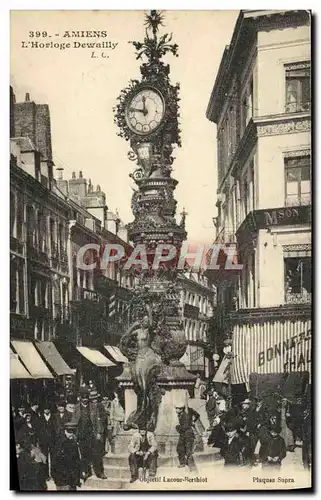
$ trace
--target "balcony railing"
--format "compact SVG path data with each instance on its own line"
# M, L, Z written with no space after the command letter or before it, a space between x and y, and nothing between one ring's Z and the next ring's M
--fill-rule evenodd
M235 231L231 228L229 227L225 227L221 229L216 238L216 243L235 243L236 241Z
M47 254L38 248L35 248L33 245L27 244L27 255L30 259L38 261L44 264L49 264L49 259Z
M305 194L300 196L294 197L287 197L285 200L285 206L289 207L294 206L302 206L311 205L311 194L309 193L310 194Z
M306 102L299 103L301 102L299 102L287 103L285 109L286 113L293 113L304 112L309 111L311 107L311 103L308 101Z
M10 312L10 332L13 337L28 338L32 339L34 335L33 320L23 315Z
M35 305L31 304L29 309L30 311L30 315L31 317L44 318L48 318L50 313L50 312L49 308L42 305Z
M73 293L73 300L77 301L88 300L98 302L100 298L100 295L95 291L83 288L77 287L75 287Z
M307 292L301 293L297 293L287 292L285 295L285 303L288 304L300 304L311 303L312 295L312 294Z

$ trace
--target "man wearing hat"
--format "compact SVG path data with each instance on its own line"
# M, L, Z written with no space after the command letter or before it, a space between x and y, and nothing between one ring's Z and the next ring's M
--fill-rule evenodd
M25 413L25 419L24 423L20 426L18 433L17 431L16 440L19 442L23 442L29 445L34 444L34 445L38 444L39 438L38 434L39 428L36 428L32 420L31 412L32 411L28 410Z
M193 456L195 436L195 424L200 417L200 415L193 409L179 403L176 406L176 410L178 418L179 423L176 427L176 429L179 434L179 438L177 446L177 451L179 462L179 467L183 467L187 466L192 470L195 466Z
M51 405L46 399L42 404L42 411L40 419L40 423L39 444L42 451L46 458L46 464L47 478L50 479L50 463L52 460L52 452L55 442L55 433L54 420L53 416L51 412Z
M54 472L54 468L55 470L57 459L56 461L56 456L60 448L61 444L65 437L64 427L65 423L69 422L70 418L65 409L66 404L64 399L58 399L56 404L57 410L53 416L54 438L54 444L52 448L51 459L51 473L53 478Z
M39 428L40 424L39 401L38 403L38 401L34 396L31 400L30 405L30 409L31 419L35 428Z
M89 397L89 389L84 385L79 391L80 399L79 403L75 407L73 418L73 420L77 425L77 435L81 456L82 463L81 466L82 475L85 481L91 475L92 453L93 429L90 412Z
M78 401L76 395L72 394L71 394L66 397L66 412L68 416L70 421L74 419L75 408L78 403Z
M90 414L93 430L92 453L92 462L94 471L96 476L101 479L107 479L107 478L104 472L103 461L103 457L105 453L105 443L104 439L105 435L105 417L106 419L105 411L103 406L99 400L100 396L96 389L90 391L89 396Z
M226 436L220 452L225 461L224 464L226 466L243 466L247 463L246 456L246 444L240 436L239 429L240 431L241 422L242 421L238 419L233 417L226 423L225 428Z
M147 431L146 426L142 424L137 431L133 435L129 447L129 463L131 474L131 478L130 483L134 482L138 479L139 471L142 478L145 473L145 480L148 477L155 477L157 468L157 458L158 454L157 449L157 443L153 432Z
M280 469L282 460L286 457L286 447L284 439L280 436L281 428L276 424L272 423L268 425L269 435L269 439L266 439L261 445L260 451L259 453L263 468L267 468Z
M64 438L61 443L56 456L56 465L53 477L56 484L57 490L76 491L77 486L80 486L81 472L81 457L79 447L76 438L75 433L77 426L75 422L65 422L64 427Z
M25 415L27 403L23 400L21 400L18 404L17 410L17 414L15 416L14 422L15 432L17 433L22 425L25 421Z
M91 465L92 465L96 476L101 479L106 479L103 466L103 456L105 451L104 438L105 412L103 407L98 400L100 396L96 389L90 391L85 387L81 387L80 394L80 401L75 407L73 420L78 423L78 437L82 458L82 467L84 479L87 479L91 474Z
M210 426L211 427L212 427L215 419L218 415L219 411L217 403L217 400L218 396L214 389L215 388L210 388L207 393L208 395L207 401L205 406Z

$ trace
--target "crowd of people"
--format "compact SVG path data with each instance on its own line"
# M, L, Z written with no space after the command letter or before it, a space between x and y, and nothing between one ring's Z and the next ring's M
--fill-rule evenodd
M259 396L251 400L247 398L239 405L228 409L225 398L217 393L212 387L201 393L207 400L205 404L210 427L207 431L207 444L219 449L225 467L254 467L260 465L265 469L279 470L283 461L287 454L293 452L300 441L302 449L302 458L303 466L307 469L311 469L311 409L307 400L301 399L291 402L284 398L279 401L279 405L271 409ZM157 462L158 454L156 436L147 428L142 426L133 434L129 449L129 463L131 474L131 482L155 477L157 470ZM194 459L195 446L200 430L200 414L192 408L187 403L176 405L178 439L177 448L178 468L184 467L190 471L196 471Z
M93 474L98 478L107 479L104 471L103 457L107 451L114 452L113 444L117 435L122 432L125 414L117 393L105 398L99 394L93 381L80 387L77 395L67 389L54 400L50 398L39 401L31 397L27 403L24 399L12 407L19 481L19 489L23 491L43 491L47 489L47 483L50 478L55 482L57 490L75 490ZM198 412L188 406L188 401L176 405L178 439L177 448L178 467L184 467L195 471L194 454L197 439L205 437L207 445L218 448L226 466L253 467L261 463L263 468L279 469L287 453L293 452L298 445L302 447L302 464L307 469L311 469L311 408L308 398L299 398L292 402L283 396L273 408L259 397L242 401L240 405L229 408L223 395L210 386L204 389L204 384L197 384L197 398L206 399L205 406L210 427L205 430ZM156 476L158 453L156 437L152 431L143 425L133 432L129 446L129 467L131 474L131 482Z
M47 489L47 483L51 478L55 483L57 490L74 490L84 482L94 473L97 478L106 479L103 464L103 457L108 450L112 449L115 436L120 432L125 418L125 412L119 400L118 394L114 392L113 397L101 397L92 381L81 386L77 395L70 393L66 391L55 398L38 400L30 397L28 403L23 399L12 408L19 482L19 490L24 491L43 491Z
M302 461L304 468L310 469L311 465L312 446L311 429L311 407L307 398L298 398L293 402L284 397L279 399L276 406L270 408L259 396L252 399L246 399L238 406L228 409L220 404L221 397L213 388L208 391L206 409L210 426L207 444L219 448L226 466L255 466L261 463L263 468L280 468L283 460L287 453L293 453L299 442L302 449Z

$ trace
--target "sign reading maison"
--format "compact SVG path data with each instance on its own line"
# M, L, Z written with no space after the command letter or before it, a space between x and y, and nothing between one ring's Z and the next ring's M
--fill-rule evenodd
M287 207L268 210L261 210L257 212L256 221L258 229L274 225L292 225L311 222L311 206L298 206L296 207Z
M256 210L249 213L236 233L238 242L239 242L247 238L248 231L255 234L258 230L267 228L273 226L287 226L303 224L311 224L311 205L301 205L303 206L282 207L272 209Z

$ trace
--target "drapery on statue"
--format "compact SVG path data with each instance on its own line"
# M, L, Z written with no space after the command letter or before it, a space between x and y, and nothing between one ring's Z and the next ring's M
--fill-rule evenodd
M126 356L129 360L132 379L137 398L137 410L130 414L126 424L127 429L141 425L146 425L151 430L155 429L157 421L158 410L162 397L162 392L157 383L157 376L160 371L162 363L161 356L155 352L151 346L155 336L153 325L151 309L148 314L140 321L135 322L123 336L120 343L120 349Z

